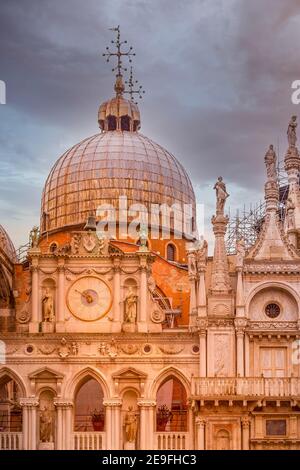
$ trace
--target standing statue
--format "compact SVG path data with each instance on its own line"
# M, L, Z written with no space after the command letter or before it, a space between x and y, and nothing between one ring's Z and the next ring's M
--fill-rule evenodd
M195 276L197 273L196 260L196 256L195 251L191 251L189 252L188 253L188 271L189 275Z
M128 410L125 416L124 424L125 430L126 442L135 443L137 434L137 416L135 412L133 411L133 407L129 406Z
M216 206L217 214L223 214L224 212L225 202L229 195L226 190L226 186L224 182L222 177L220 176L214 186L214 188L216 191L216 195L217 199Z
M208 244L206 240L202 238L202 243L198 250L197 251L197 265L199 268L200 264L206 263L208 254Z
M243 266L243 262L245 257L246 251L244 239L239 239L241 240L237 240L236 245L236 253L237 251L236 258L236 263L237 267L239 267Z
M135 323L137 316L137 296L134 292L132 286L130 286L128 290L128 292L125 299L125 312L124 321L127 323Z
M32 248L36 248L38 246L39 234L39 228L36 226L34 226L30 232L30 240L31 246Z
M295 206L290 198L287 199L286 210L286 225L288 230L291 229L295 229L295 217L294 213L295 209Z
M140 228L139 235L140 251L148 251L148 245L147 247L148 241L148 228L146 224L141 224Z
M42 307L43 321L48 322L52 322L54 319L54 305L53 296L49 288L47 288L46 287L44 296L42 300Z
M266 152L265 159L265 163L267 171L267 177L270 179L275 179L277 178L276 159L276 154L274 150L273 145L270 145L268 151Z
M289 123L287 133L289 147L294 147L296 146L297 138L296 132L297 124L297 116L295 115L293 115Z
M50 409L46 404L43 409L40 410L40 441L50 443L48 442L53 442L53 434L52 430L53 426L53 420L52 413Z

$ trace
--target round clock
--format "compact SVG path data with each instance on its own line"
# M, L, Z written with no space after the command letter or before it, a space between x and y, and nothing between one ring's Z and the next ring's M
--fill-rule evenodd
M112 304L112 294L109 286L105 281L95 276L87 276L77 279L70 287L67 296L67 305L72 314L79 319L85 321L95 321L106 315L110 309Z

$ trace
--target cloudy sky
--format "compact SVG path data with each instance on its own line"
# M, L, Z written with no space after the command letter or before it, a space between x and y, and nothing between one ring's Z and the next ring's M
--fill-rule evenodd
M214 194L212 187L217 176L223 174L230 196L231 213L246 203L259 201L263 196L264 169L263 158L269 144L274 143L281 159L286 149L286 129L291 114L299 114L300 107L291 103L291 83L300 77L300 0L48 0L0 0L0 80L5 81L7 89L7 105L0 105L0 222L9 232L16 246L27 241L30 228L39 221L40 201L43 185L52 165L65 150L82 139L97 132L97 109L100 103L112 95L113 78L110 67L101 56L112 37L108 28L120 24L123 37L136 49L135 74L146 90L146 94L140 106L142 117L142 132L172 152L184 165L191 177L199 203L205 203L207 219L213 214Z

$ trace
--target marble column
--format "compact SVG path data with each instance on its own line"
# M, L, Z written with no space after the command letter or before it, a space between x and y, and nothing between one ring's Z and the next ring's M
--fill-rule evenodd
M144 255L140 255L140 289L139 294L138 329L139 332L147 332L147 300L148 296L147 275L147 257Z
M198 317L203 317L207 315L207 303L206 296L205 275L205 268L201 268L199 272L198 291L197 299L197 303Z
M241 377L244 377L245 373L245 364L244 344L245 328L247 324L247 319L243 318L236 318L234 322L235 323L236 333L236 357L237 371L237 375Z
M207 356L207 334L206 329L201 329L199 332L199 350L200 348L199 355L199 373L200 377L206 377L207 372L207 368L206 364L207 360L206 354Z
M242 427L242 450L249 450L250 438L250 418L247 416L243 417L242 417L241 421Z
M56 442L55 449L58 450L62 450L63 448L63 437L64 439L63 432L63 410L64 404L57 400L58 401L54 401L54 405L56 409Z
M105 408L105 422L106 440L106 449L108 450L112 450L112 408L109 400L102 401Z
M30 442L30 435L31 423L29 419L30 413L30 406L31 400L29 400L25 398L20 398L19 403L22 409L22 449L25 450L29 450Z
M114 262L114 267L113 288L114 292L113 309L113 322L112 326L113 332L117 332L121 331L121 298L120 265L120 259L115 257Z
M139 418L140 425L139 434L140 440L139 438L140 444L140 450L153 450L155 446L154 443L155 418L155 413L156 401L150 400L141 399L137 402L140 412L140 420Z
M189 276L190 292L190 325L194 326L194 322L193 320L194 318L197 314L197 308L196 289L196 276Z
M73 422L72 415L73 403L74 402L70 401L65 403L64 412L64 424L65 422L64 429L65 431L64 436L64 440L65 444L64 449L67 450L72 450L73 448Z
M65 326L64 322L65 318L65 272L64 259L59 259L58 264L58 280L57 303L56 326L56 331L59 332L64 332L65 330Z
M196 417L195 421L196 425L197 433L197 450L205 450L205 431L206 421L204 418L200 417Z
M23 450L37 450L37 408L40 402L35 398L23 398L18 401L23 410L23 419L24 419L22 427L23 437Z
M106 450L120 450L121 442L121 431L122 427L121 418L121 409L122 401L117 398L106 400L102 403L104 404L106 411L105 417L106 427L105 425L106 433Z
M37 333L39 330L39 324L41 320L40 316L39 293L39 276L38 259L34 258L32 261L31 272L31 281L32 285L31 292L31 298L32 306L31 311L32 315L31 316L31 320L29 326L29 333Z

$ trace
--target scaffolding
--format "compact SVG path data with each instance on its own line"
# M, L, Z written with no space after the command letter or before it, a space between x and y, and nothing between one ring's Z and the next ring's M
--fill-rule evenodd
M228 254L236 254L236 242L240 239L244 239L246 249L248 249L255 244L264 220L265 212L265 202L261 201L260 202L250 206L247 210L245 205L242 211L237 211L235 216L231 217L229 213L229 220L226 239L226 248ZM284 162L280 161L277 168L278 172L279 198L279 204L278 211L280 219L283 220L285 212L285 206L288 195L288 189L289 189L287 176L284 169Z

